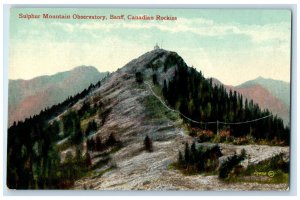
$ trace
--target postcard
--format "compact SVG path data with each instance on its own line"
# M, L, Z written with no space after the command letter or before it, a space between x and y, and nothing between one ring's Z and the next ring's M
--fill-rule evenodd
M67 190L102 190L193 191L288 191L290 186L290 83L291 61L291 11L284 9L195 9L97 8L14 8L10 9L9 52L9 76L6 185L9 189L26 190L62 189Z

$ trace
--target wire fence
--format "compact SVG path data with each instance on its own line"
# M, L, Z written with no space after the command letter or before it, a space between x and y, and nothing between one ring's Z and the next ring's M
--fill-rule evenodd
M194 123L203 125L212 124L217 124L217 127L219 124L228 125L233 125L246 124L254 122L268 118L274 115L271 114L263 117L262 117L251 120L240 122L232 122L216 121L210 121L206 122L202 121L197 121L190 118L186 116L177 110L171 108L157 95L155 93L152 89L151 84L145 81L144 83L148 86L152 94L153 95L162 103L164 107L165 107L169 110L177 113L187 120Z

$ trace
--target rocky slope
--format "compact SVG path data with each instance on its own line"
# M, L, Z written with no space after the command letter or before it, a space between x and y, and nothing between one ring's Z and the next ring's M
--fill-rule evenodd
M95 83L102 79L107 73L99 73L97 69L93 67L81 66L82 67L77 67L70 71L62 72L58 73L54 75L37 77L33 79L29 80L9 80L9 97L8 101L9 103L8 114L9 112L8 121L9 125L12 125L13 122L23 120L27 117L37 114L43 109L61 102L69 96L74 95L79 92L88 87L91 83Z
M135 81L135 72L143 72L145 81L151 82L151 77L153 73L153 69L149 67L149 63L163 63L168 55L175 53L159 49L147 53L129 63L119 70L113 73L101 83L101 87L97 89L87 97L74 105L71 109L79 109L82 105L84 100L90 102L92 106L97 106L100 102L104 105L103 109L109 111L105 122L96 132L92 137L99 136L103 139L108 138L112 132L118 140L122 142L122 148L115 152L109 154L110 161L98 167L84 177L75 182L74 189L121 190L285 190L289 187L285 184L232 183L232 184L225 183L219 180L216 175L210 176L199 175L187 176L176 170L169 167L171 163L176 162L179 150L183 150L185 142L192 143L194 139L187 135L182 125L182 121L177 113L173 112L165 107L149 88L146 84L140 84ZM288 156L288 147L248 146L246 150L254 157L264 152L268 152L263 156L258 157L255 159L264 159L272 157L275 154L283 153ZM168 79L172 77L175 66L164 72L163 67L157 67L158 81L161 86L164 79ZM242 147L230 145L222 145L222 150L225 155L230 155L235 152L239 152ZM143 140L147 134L153 141L153 152L148 152L144 150ZM94 164L105 157L93 155L91 160ZM100 119L95 116L94 119L99 123ZM55 119L60 121L60 115ZM67 150L73 151L71 147Z

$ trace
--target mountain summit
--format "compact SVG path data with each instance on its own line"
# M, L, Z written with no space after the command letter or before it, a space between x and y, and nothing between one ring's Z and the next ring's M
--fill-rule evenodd
M290 106L290 83L284 81L271 79L267 79L260 76L256 78L256 79L248 81L236 87L239 88L247 87L255 85L260 85L265 88L277 98L283 102L285 106L289 108Z

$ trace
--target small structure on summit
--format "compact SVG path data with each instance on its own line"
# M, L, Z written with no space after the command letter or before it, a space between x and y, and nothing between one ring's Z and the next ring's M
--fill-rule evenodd
M154 50L160 49L160 48L156 42L156 45L154 46Z

